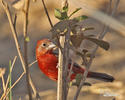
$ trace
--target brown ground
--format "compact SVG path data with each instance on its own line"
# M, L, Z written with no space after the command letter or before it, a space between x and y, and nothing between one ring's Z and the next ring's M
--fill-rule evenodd
M93 62L91 69L93 71L105 72L110 74L114 76L116 80L114 81L115 87L111 88L113 84L109 87L110 83L101 84L103 82L92 80L87 80L95 84L94 86L89 88L81 90L86 92L81 92L80 95L79 100L87 99L88 100L112 100L113 97L106 97L102 95L102 91L104 92L103 95L104 94L110 91L110 93L116 94L116 100L124 100L125 98L124 96L125 92L125 67L125 56L124 51L125 53L125 48L124 44L125 42L125 38L120 35L119 33L112 30L106 35L105 39L109 42L111 47L109 51L105 51L101 49L98 50L97 55L94 61ZM35 60L35 48L37 40L41 39L45 37L49 37L48 31L50 30L50 26L44 12L43 7L40 0L37 1L37 2L33 4L33 2L31 5L29 21L29 29L28 31L30 39L28 51L29 53L29 63ZM8 64L10 59L13 60L14 56L18 55L17 54L14 41L11 32L8 22L7 18L3 10L1 4L0 6L0 58L0 67L4 67L7 69L5 77L6 78L8 71ZM30 74L31 72L32 79L37 89L40 93L42 100L56 100L56 83L52 81L42 74L39 69L36 63L30 69ZM13 100L19 100L20 97L23 100L25 100L26 90L26 85L25 78L24 78L14 87L13 92ZM22 14L18 12L17 26L17 30L21 47L22 50L23 48L23 30L22 32L23 26L23 18ZM105 12L105 8L107 7L107 1L109 0L85 0L86 3L91 5L99 9L100 10ZM123 23L125 23L125 1L121 0L118 10L116 14L115 18ZM18 59L13 70L12 77L12 83L16 82L15 81L23 71L19 58ZM52 21L55 23L59 20L56 20L53 14L54 9L60 2L56 0L52 1L48 0L49 1L46 1ZM93 19L89 19L87 23L93 25L91 26L96 26L94 33L98 33L102 31L102 24ZM72 100L74 92L76 89L75 87L71 87L68 100ZM103 90L108 87L108 85L110 90ZM69 6L72 7L72 11L75 7L71 5ZM93 89L95 85L97 86L96 89ZM99 83L102 85L99 85L95 83ZM97 91L101 91L101 92L97 92Z

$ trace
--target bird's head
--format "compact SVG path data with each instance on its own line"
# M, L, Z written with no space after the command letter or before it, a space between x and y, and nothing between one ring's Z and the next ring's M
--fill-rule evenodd
M37 41L36 51L37 57L39 55L43 55L47 53L51 53L52 52L55 47L56 49L56 45L48 39L45 39Z

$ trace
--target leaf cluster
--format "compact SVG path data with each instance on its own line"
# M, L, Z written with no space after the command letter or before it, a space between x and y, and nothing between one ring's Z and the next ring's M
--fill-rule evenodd
M83 34L86 32L84 31L93 30L95 29L92 27L84 27L79 24L82 20L84 23L84 20L88 19L88 16L84 15L78 16L74 18L70 18L82 8L78 8L70 14L68 16L68 6L66 6L61 9L55 9L55 17L60 20L57 24L55 24L53 28L49 31L52 33L52 39L55 44L60 48L63 49L61 46L60 42L59 41L60 36L67 36L65 37L67 38L69 42L68 46L72 49L72 48L76 48L74 49L76 53L76 54L80 56L83 60L83 65L87 66L88 61L89 60L87 59L91 57L91 53L86 49L83 49L81 52L77 51L77 48L79 48L83 41L86 40L90 41L94 43L100 47L105 50L108 50L110 45L109 44L109 43L103 40L101 40L97 38L96 38L92 35L87 35ZM71 84L74 85L78 86L81 80L81 75L77 75L79 76L76 76L76 82L74 83ZM69 35L67 35L68 33ZM67 37L68 36L68 39Z

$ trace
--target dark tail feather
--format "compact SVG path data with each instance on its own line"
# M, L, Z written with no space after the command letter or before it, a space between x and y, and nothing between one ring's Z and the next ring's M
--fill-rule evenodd
M92 78L100 80L107 82L113 82L114 81L114 77L113 77L110 75L104 73L94 72L89 72L89 73L88 77L91 78Z

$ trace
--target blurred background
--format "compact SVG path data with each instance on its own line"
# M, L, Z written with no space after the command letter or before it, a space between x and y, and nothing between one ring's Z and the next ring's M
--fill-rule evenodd
M90 70L95 71L101 72L105 72L115 77L115 79L116 79L114 83L104 83L100 81L89 79L86 80L93 84L93 86L91 87L85 87L80 94L79 99L77 100L84 100L82 99L93 100L112 100L115 96L117 100L125 100L125 46L125 38L122 36L117 32L111 29L110 30L107 34L104 39L110 43L110 49L107 51L102 50L104 49L99 48ZM35 48L37 40L39 40L43 38L48 38L52 35L48 33L51 28L49 24L48 20L45 14L41 0L37 0L36 2L31 2L29 16L29 21L28 32L30 40L28 44L28 62L30 63L35 60ZM7 17L3 9L1 3L0 5L0 67L2 67L6 68L5 79L7 78L9 66L9 60L13 60L14 56L18 56L15 44L8 21ZM42 100L56 100L56 82L53 81L49 79L44 75L41 73L38 67L37 63L30 68L30 72L32 77L33 83L35 84L36 88L40 93L41 97ZM21 80L13 89L13 100L19 100L20 97L22 100L26 100L25 96L27 92L26 89L25 75ZM61 4L60 0L45 0L46 5L48 9L53 24L57 23L58 21L59 20L54 17L54 10L55 8L59 8ZM22 12L16 11L17 15L17 30L19 41L21 47L22 53L23 51L23 16ZM84 0L84 4L85 3L98 9L103 12L106 12L106 10L108 6L109 0ZM94 34L98 34L103 31L103 24L96 20L92 18L90 18L85 21L86 26L87 25L92 26L96 29L90 32ZM125 24L125 0L121 0L117 11L114 17L118 20L124 24ZM14 83L21 74L23 71L19 56L15 64L12 74L12 83ZM67 100L72 100L73 98L73 94L75 94L76 87L71 87L69 94L69 99ZM69 13L79 7L69 4ZM81 14L85 14L83 10L78 13L74 15L77 16ZM11 7L11 3L15 0L6 0L9 4ZM12 15L16 12L13 8L11 11ZM108 93L112 96L105 96L105 93ZM106 88L109 86L110 90ZM92 90L94 89L95 91Z

